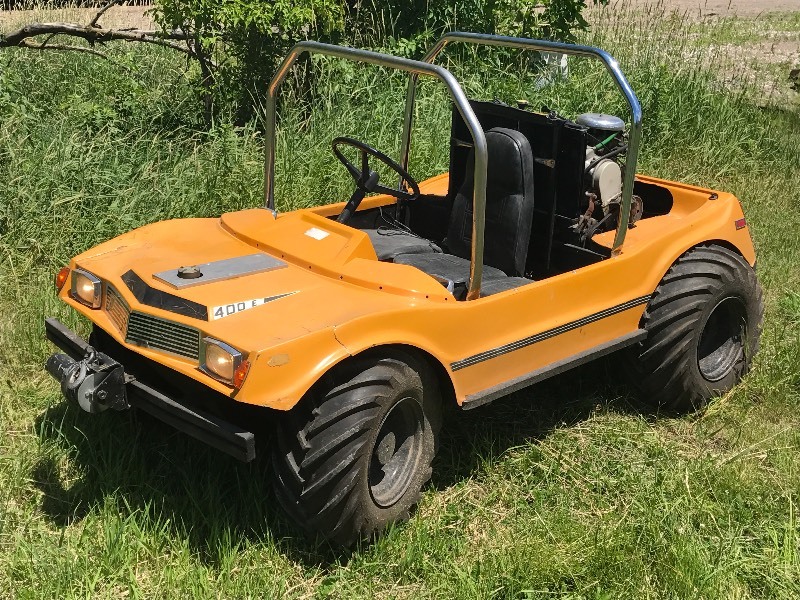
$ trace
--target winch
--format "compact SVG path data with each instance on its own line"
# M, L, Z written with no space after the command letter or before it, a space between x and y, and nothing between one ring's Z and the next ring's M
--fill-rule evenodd
M51 356L45 366L47 371L61 383L62 392L67 399L77 403L85 411L92 414L102 412L108 409L123 410L129 408L125 390L126 376L123 366L105 354L87 345L85 357L78 361L65 354L58 353Z

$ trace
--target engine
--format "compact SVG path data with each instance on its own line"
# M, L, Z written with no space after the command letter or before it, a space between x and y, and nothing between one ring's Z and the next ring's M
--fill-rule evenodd
M628 148L624 134L625 124L621 118L611 115L596 113L586 113L577 117L576 122L587 129L587 142L584 167L585 186L588 206L585 212L579 219L575 226L584 241L592 236L597 230L607 230L616 226L616 217L622 193L622 167L619 160ZM641 216L641 200L634 197L631 215L631 225Z
M600 202L604 215L609 213L611 204L619 200L622 190L622 171L619 163L615 159L627 148L622 139L625 125L623 120L616 116L594 113L586 113L577 117L576 122L588 128L588 137L589 143L586 148L585 173L589 192L595 195Z

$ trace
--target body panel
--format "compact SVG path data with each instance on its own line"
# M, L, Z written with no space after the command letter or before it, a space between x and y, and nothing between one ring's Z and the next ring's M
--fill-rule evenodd
M606 260L496 295L460 303L434 279L410 266L377 261L366 233L324 217L337 214L342 204L286 213L275 218L269 210L253 209L224 215L219 219L190 219L157 223L120 236L77 257L71 264L88 270L114 286L131 308L193 327L242 351L252 364L250 374L239 392L203 374L193 360L138 346L128 347L242 402L287 410L333 365L372 347L390 344L412 345L436 357L450 376L458 401L637 331L646 302L667 269L686 250L706 240L720 240L736 248L753 265L755 254L747 229L737 230L734 223L743 213L734 196L713 191L640 176L640 180L667 187L674 197L671 214L644 219L629 231L623 252ZM281 268L177 290L151 275L170 269L248 255L261 251L287 263ZM199 320L139 303L121 280L121 275L131 269L151 287L212 307L268 296L283 296L273 301L220 319ZM124 338L103 310L92 310L71 299L66 285L60 297L122 343ZM423 183L426 194L447 189L446 174ZM611 248L614 231L596 235L593 241ZM369 208L393 201L386 196L366 199L362 208ZM468 360L487 353L488 359ZM513 348L493 355L495 349ZM610 307L622 307L607 315Z

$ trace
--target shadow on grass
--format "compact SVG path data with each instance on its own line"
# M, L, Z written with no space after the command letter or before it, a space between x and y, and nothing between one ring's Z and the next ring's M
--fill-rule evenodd
M434 464L432 482L437 489L443 489L487 469L509 449L531 441L543 439L556 429L577 424L598 413L609 412L642 414L649 418L657 416L634 399L631 388L621 381L623 373L616 354L552 378L483 406L470 410L450 409L446 411L440 442L440 449Z
M140 513L140 528L168 529L170 535L185 538L202 561L213 566L230 543L271 541L291 560L324 568L348 561L350 554L304 538L284 517L271 487L265 443L259 443L259 458L248 464L240 463L137 411L89 416L64 401L41 414L36 422L44 450L31 476L44 494L42 510L55 525L63 527L81 520L93 510L104 510L110 501L112 511L125 517ZM620 368L602 360L468 412L453 408L446 411L439 453L434 464L433 486L441 490L487 468L510 447L545 437L556 428L576 424L599 411L629 412L637 409L627 401L628 389L615 383ZM68 454L81 476L67 479L62 468L64 454Z
M273 542L287 558L305 564L328 566L345 558L325 544L308 540L290 524L281 511L270 484L269 459L259 443L259 458L246 465L207 446L136 410L117 413L112 411L90 416L65 401L40 414L36 424L44 450L30 477L43 493L42 511L53 524L63 527L79 522L91 512L109 511L124 518L133 517L144 531L166 531L169 537L184 539L202 562L215 566L233 544ZM63 467L65 453L78 473L78 477L65 475Z

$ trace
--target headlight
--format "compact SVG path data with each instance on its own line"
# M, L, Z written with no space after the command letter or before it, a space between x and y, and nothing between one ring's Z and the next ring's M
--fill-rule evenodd
M71 287L71 296L83 304L94 309L100 308L102 303L102 281L94 275L86 271L80 269L76 269L72 272Z
M238 389L242 384L249 368L249 362L245 360L239 351L225 343L210 337L205 337L201 349L200 366L203 371L215 378L231 385Z

